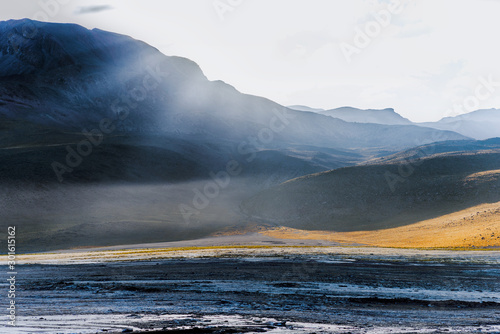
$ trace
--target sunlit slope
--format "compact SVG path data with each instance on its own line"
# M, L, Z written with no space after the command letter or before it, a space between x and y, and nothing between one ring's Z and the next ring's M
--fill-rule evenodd
M262 192L243 203L241 208L251 217L280 225L308 230L351 231L370 231L404 226L438 217L487 203L494 203L500 201L500 149L474 152L439 154L419 159L344 168L294 179Z
M450 214L405 226L394 228L371 231L347 232L315 231L308 231L284 227L280 227L260 232L268 236L284 239L326 240L349 244L359 244L382 247L439 248L471 248L500 247L500 202L489 204L484 204Z

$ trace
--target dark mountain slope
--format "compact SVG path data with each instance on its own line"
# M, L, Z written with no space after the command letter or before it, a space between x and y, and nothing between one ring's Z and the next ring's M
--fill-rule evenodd
M21 120L59 128L78 130L90 127L96 127L103 118L117 119L117 131L144 133L158 132L167 133L199 134L238 141L244 140L249 136L256 136L265 128L274 128L272 143L263 143L269 146L277 146L298 143L318 146L359 148L395 145L399 148L412 146L416 140L425 140L432 130L415 127L393 127L348 123L313 113L293 111L266 99L243 94L221 81L209 82L195 63L184 58L164 56L158 50L132 38L95 29L90 30L74 25L43 23L27 20L0 22L1 45L0 70L0 114L10 119ZM451 132L443 132L445 139L464 139L464 137ZM29 37L25 31L35 31Z
M395 163L399 163L407 161L410 161L442 153L471 152L494 149L500 148L500 138L492 138L484 140L470 140L448 141L443 141L415 147L404 151L371 160L364 164L388 163L390 162Z
M268 150L282 152L267 160L269 168L260 165L258 171L267 177L277 174L276 165L283 174L279 180L356 163L368 158L410 147L415 143L430 142L436 132L444 139L467 139L459 134L412 126L395 126L350 123L315 113L290 110L264 98L242 94L232 87L220 81L208 81L198 66L188 59L163 55L157 49L129 37L96 29L88 30L77 25L44 23L28 20L0 22L0 117L1 123L0 143L3 166L0 178L5 180L23 175L26 180L50 181L54 161L63 164L70 148L76 151L79 143L88 139L88 132L102 136L102 147L93 147L91 154L83 160L65 180L79 181L120 180L158 180L173 181L177 179L197 178L219 169L228 161L235 159L244 163L257 152ZM323 157L318 161L308 158L309 152L298 152L307 144ZM287 169L286 159L302 160ZM345 152L340 155L327 153L332 148ZM358 155L356 159L342 157ZM363 149L361 155L353 151Z
M243 202L242 207L244 211L253 217L286 226L312 230L352 231L381 229L405 225L464 209L480 204L500 201L500 149L473 152L459 152L435 155L413 160L392 158L396 162L379 163L361 166L348 167L298 178L266 190Z

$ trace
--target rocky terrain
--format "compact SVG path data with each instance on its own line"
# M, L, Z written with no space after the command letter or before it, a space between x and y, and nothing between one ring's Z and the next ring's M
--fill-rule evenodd
M279 333L414 333L476 332L495 333L500 330L498 319L500 308L498 257L491 252L458 252L400 251L379 249L293 248L274 248L206 249L163 252L164 258L150 257L148 261L115 261L127 257L128 251L116 252L114 257L98 263L81 259L80 263L51 265L27 264L20 266L19 273L23 278L16 301L23 309L15 333L82 333L139 331L178 333L256 333L260 332Z

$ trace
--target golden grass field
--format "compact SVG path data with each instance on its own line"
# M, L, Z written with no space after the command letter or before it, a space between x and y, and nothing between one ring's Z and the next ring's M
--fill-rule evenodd
M284 227L272 228L258 232L275 238L286 239L301 239L324 240L350 244L354 243L372 246L383 247L424 248L471 248L500 247L500 202L488 204L484 204L443 216L400 227L371 231L342 232L320 231L308 231Z

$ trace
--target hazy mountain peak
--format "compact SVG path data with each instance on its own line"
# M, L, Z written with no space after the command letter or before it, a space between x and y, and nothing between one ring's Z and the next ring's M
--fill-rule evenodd
M313 112L315 112L320 113L325 111L325 109L318 108L314 108L303 105L291 105L287 107L294 110L302 111Z
M500 109L490 108L492 109L482 109L470 112L465 114L461 114L456 116L446 117L436 122L419 123L419 125L442 130L451 130L476 139L485 139L489 138L500 137Z
M455 116L446 117L442 118L439 122L451 122L459 120L483 121L496 121L500 120L500 109L491 108L489 109L481 109L473 111L468 113L462 114Z
M348 122L381 124L388 125L408 125L413 123L395 112L394 108L374 109L360 109L348 106L328 110L311 108L310 107L297 105L299 106L291 106L292 109L306 111L315 112L343 120Z

